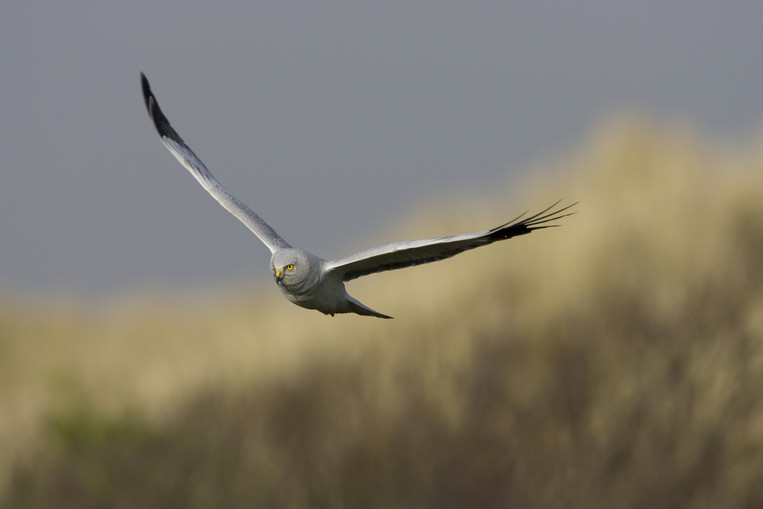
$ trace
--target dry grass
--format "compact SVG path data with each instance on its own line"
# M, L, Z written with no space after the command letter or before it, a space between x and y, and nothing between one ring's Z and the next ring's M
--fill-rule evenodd
M51 304L43 311L0 307L1 444L7 450L5 507L674 507L763 507L763 255L763 152L704 147L684 130L658 128L641 121L620 121L599 130L584 151L548 164L542 174L554 178L527 184L521 198L469 208L468 221L446 206L426 213L401 236L413 238L479 228L516 209L518 200L536 207L561 195L580 200L579 215L565 219L564 226L436 264L352 282L351 292L370 306L397 317L393 322L356 317L329 318L291 306L270 289L260 297L249 298L242 290L178 303L175 297L152 296L95 313Z

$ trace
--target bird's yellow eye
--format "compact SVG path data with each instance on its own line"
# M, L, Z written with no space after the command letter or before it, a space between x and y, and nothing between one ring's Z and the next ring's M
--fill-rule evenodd
M294 265L292 264L288 264L285 268L290 271L294 269Z

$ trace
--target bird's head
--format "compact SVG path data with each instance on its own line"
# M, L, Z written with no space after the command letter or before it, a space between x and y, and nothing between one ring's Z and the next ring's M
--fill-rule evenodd
M313 257L302 251L295 249L284 249L276 251L271 258L271 266L273 275L277 284L283 288L287 289L291 292L297 292L307 285L311 285L313 280L318 272Z

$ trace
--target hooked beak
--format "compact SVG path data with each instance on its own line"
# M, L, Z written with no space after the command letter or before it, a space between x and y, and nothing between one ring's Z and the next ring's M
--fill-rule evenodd
M280 283L283 277L281 270L276 268L275 270L274 268L274 272L277 284L278 283Z

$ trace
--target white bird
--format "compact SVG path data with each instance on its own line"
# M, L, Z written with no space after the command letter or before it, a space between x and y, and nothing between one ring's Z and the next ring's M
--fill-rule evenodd
M325 260L306 251L292 247L252 210L223 187L172 127L160 108L145 75L141 73L142 91L147 109L162 142L172 155L186 168L208 193L255 234L271 252L271 268L276 284L288 300L299 306L334 316L335 313L354 313L382 318L391 318L364 305L347 293L344 283L365 275L438 261L468 250L528 233L537 229L558 226L549 223L572 214L569 209L577 203L558 208L559 201L539 213L523 219L524 214L509 222L486 231L421 240L396 242L373 248L339 259Z

